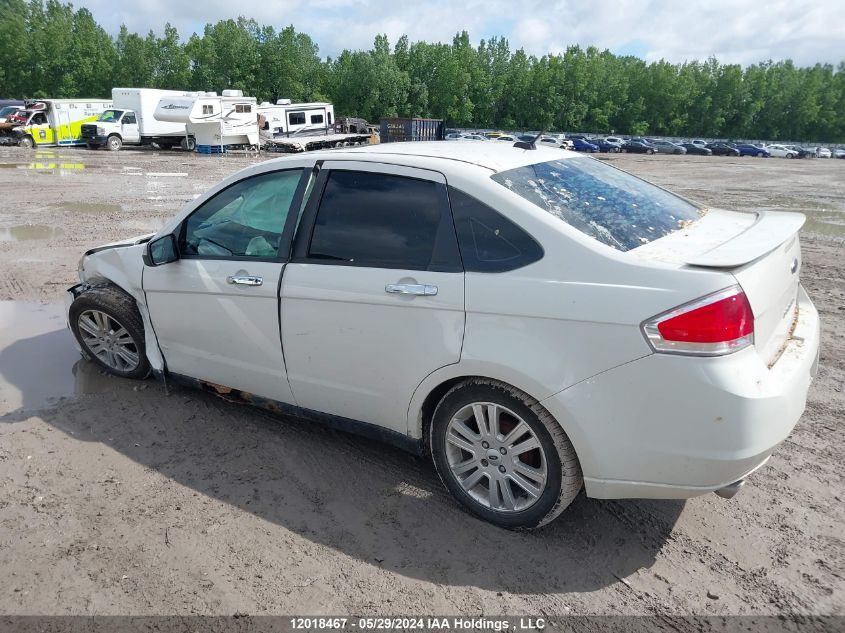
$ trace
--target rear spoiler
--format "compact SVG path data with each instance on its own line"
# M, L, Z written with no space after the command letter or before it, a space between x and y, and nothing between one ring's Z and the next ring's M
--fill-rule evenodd
M684 259L685 264L695 266L721 268L732 268L748 263L761 257L772 251L797 234L806 221L804 214L791 212L764 212L759 212L755 222L736 236L716 246L710 250Z

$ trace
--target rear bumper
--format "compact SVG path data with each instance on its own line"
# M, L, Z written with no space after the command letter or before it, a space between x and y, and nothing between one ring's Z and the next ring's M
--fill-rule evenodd
M779 360L769 370L752 347L724 357L700 358L656 353L597 375L551 397L542 402L569 433L581 461L588 496L600 498L686 498L725 488L759 468L792 430L803 412L810 383L817 369L820 334L818 313L801 287L798 298L799 316L795 331Z

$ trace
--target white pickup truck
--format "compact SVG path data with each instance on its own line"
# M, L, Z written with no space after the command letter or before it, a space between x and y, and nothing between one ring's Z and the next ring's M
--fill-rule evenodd
M161 98L171 96L190 96L198 93L142 88L113 88L112 93L113 107L104 111L96 121L82 126L82 138L89 149L95 149L104 146L113 151L117 151L124 145L148 145L155 144L164 150L178 145L185 149L194 149L195 141L187 132L184 124L161 121L154 117L155 110Z

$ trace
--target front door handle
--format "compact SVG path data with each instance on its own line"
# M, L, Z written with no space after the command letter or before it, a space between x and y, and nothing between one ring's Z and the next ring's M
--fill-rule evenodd
M435 296L438 292L438 286L426 284L387 284L385 287L385 292L393 294L397 294L421 296Z
M263 278L259 276L243 275L238 275L234 276L228 276L226 279L227 283L250 286L261 286L263 283Z

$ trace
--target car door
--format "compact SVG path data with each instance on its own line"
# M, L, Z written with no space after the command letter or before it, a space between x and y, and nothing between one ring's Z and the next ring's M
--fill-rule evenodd
M281 295L282 336L291 388L300 407L379 425L404 434L407 430L407 411L413 392L426 376L439 368L459 361L464 330L464 278L443 175L432 171L384 164L349 161L328 161L323 164L296 235L294 255L283 276Z
M169 371L287 403L293 402L286 374L279 330L278 285L289 253L289 243L297 213L290 214L291 208L299 209L308 174L300 168L261 173L239 180L204 202L182 222L176 231L179 254L178 261L159 266L145 266L143 273L143 286L152 324Z
M121 134L124 142L129 143L136 143L140 142L140 134L136 114L133 112L128 112L123 115L121 122Z

